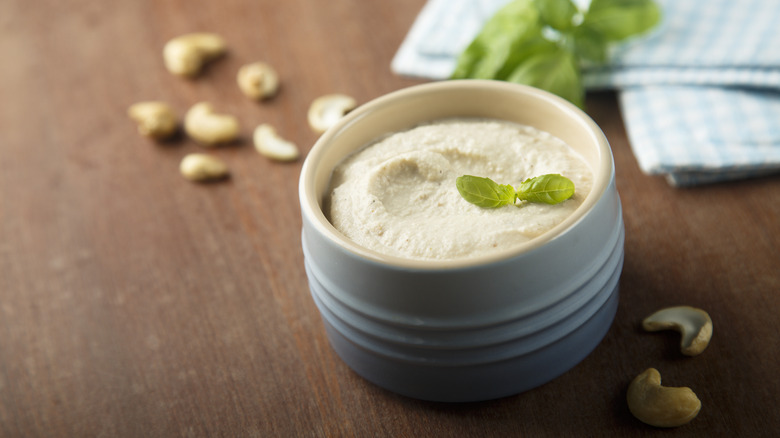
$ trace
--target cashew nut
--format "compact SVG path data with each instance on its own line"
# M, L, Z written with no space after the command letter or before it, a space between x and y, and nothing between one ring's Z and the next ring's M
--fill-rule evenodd
M318 133L322 133L332 126L347 113L356 107L356 102L352 97L341 94L330 94L318 98L313 101L308 112L308 121L312 129Z
M272 126L268 124L261 124L254 131L253 137L255 149L261 154L270 158L281 161L293 161L299 157L299 150L295 144L280 137Z
M167 139L174 135L178 129L178 124L176 115L172 108L164 102L149 101L147 102L141 102L131 105L128 109L128 116L132 119L137 122L139 134L157 139Z
M261 62L255 62L241 67L237 75L237 82L242 92L247 96L253 99L259 100L271 97L276 93L279 87L279 79L275 70L268 64Z
M656 331L670 329L676 330L682 334L681 345L681 350L684 355L693 356L700 354L707 347L712 335L713 329L713 325L710 316L704 311L700 309L687 306L678 306L663 309L656 312L644 319L642 323L643 328L648 331Z
M227 165L222 161L217 158L210 155L199 153L185 155L180 164L180 172L186 179L199 182L220 179L228 176L229 172Z
M219 35L212 33L190 33L172 39L165 44L163 51L163 57L166 68L173 74L192 77L198 74L206 63L224 54L227 48L225 42Z
M211 104L204 102L194 104L187 113L184 120L184 130L191 137L197 141L207 146L212 146L217 144L230 142L238 138L240 130L238 121L234 116L225 114L216 114Z
M701 408L701 402L693 391L687 387L667 387L661 386L661 375L655 368L649 368L639 375L630 383L627 393L627 401L629 409L636 418L647 424L658 427L676 427L687 423L697 416Z

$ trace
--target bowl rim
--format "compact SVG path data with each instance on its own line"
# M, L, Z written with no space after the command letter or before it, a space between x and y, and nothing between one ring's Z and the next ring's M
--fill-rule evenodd
M339 120L336 124L321 135L309 152L302 166L299 182L299 199L302 216L313 226L314 230L351 255L381 265L410 270L432 271L473 268L513 259L542 246L565 233L584 218L605 194L615 175L613 156L608 142L600 127L581 109L567 100L546 91L530 86L494 80L466 79L434 82L415 85L390 92L361 105ZM594 169L593 187L581 205L569 216L556 226L539 236L513 247L483 255L444 260L407 258L387 254L367 248L351 240L335 228L327 218L322 208L322 198L317 192L315 173L321 160L331 142L367 114L412 97L430 93L440 93L465 89L502 91L511 94L524 94L552 107L564 117L583 126L590 134L598 149L599 169ZM418 123L436 120L436 117Z

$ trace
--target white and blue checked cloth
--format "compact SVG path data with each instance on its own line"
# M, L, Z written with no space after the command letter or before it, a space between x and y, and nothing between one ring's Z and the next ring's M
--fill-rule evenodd
M641 169L647 174L664 174L672 185L684 186L746 178L780 172L780 24L780 0L657 0L663 9L663 22L648 35L629 41L616 47L607 66L585 69L584 82L589 89L618 88L620 104L632 149ZM489 18L510 0L428 0L393 60L392 67L397 74L435 79L446 79L454 69L457 56L470 42Z

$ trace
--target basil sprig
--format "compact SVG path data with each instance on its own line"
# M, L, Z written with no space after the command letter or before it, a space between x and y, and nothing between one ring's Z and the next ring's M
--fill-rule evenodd
M574 183L569 179L559 174L548 174L526 179L516 189L510 185L499 184L488 178L469 175L460 176L456 180L456 186L461 196L467 201L480 207L487 208L495 208L507 205L515 204L517 200L538 203L544 203L553 205L565 201L573 196L575 189Z
M584 103L584 89L581 69L584 61L600 64L606 62L609 44L646 32L659 22L661 15L660 7L652 0L592 0L587 11L580 11L571 0L514 0L498 11L485 25L468 47L460 55L451 79L494 79L530 85L552 92L580 106Z

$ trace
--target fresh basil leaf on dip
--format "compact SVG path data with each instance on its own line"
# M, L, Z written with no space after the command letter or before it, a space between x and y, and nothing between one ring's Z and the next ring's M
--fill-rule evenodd
M384 254L412 259L433 260L454 260L480 256L512 248L543 234L561 222L579 207L592 188L594 174L582 157L560 139L532 127L499 120L462 118L439 120L380 138L348 157L334 169L325 211L334 227L358 244ZM489 175L490 179L502 182L491 189L496 191L495 198L515 201L508 187L519 187L530 178L547 174L565 175L577 189L574 195L558 204L524 203L522 207L483 208L463 198L456 187L456 179L463 175ZM480 187L473 187L475 197L491 198L495 195L479 193Z

